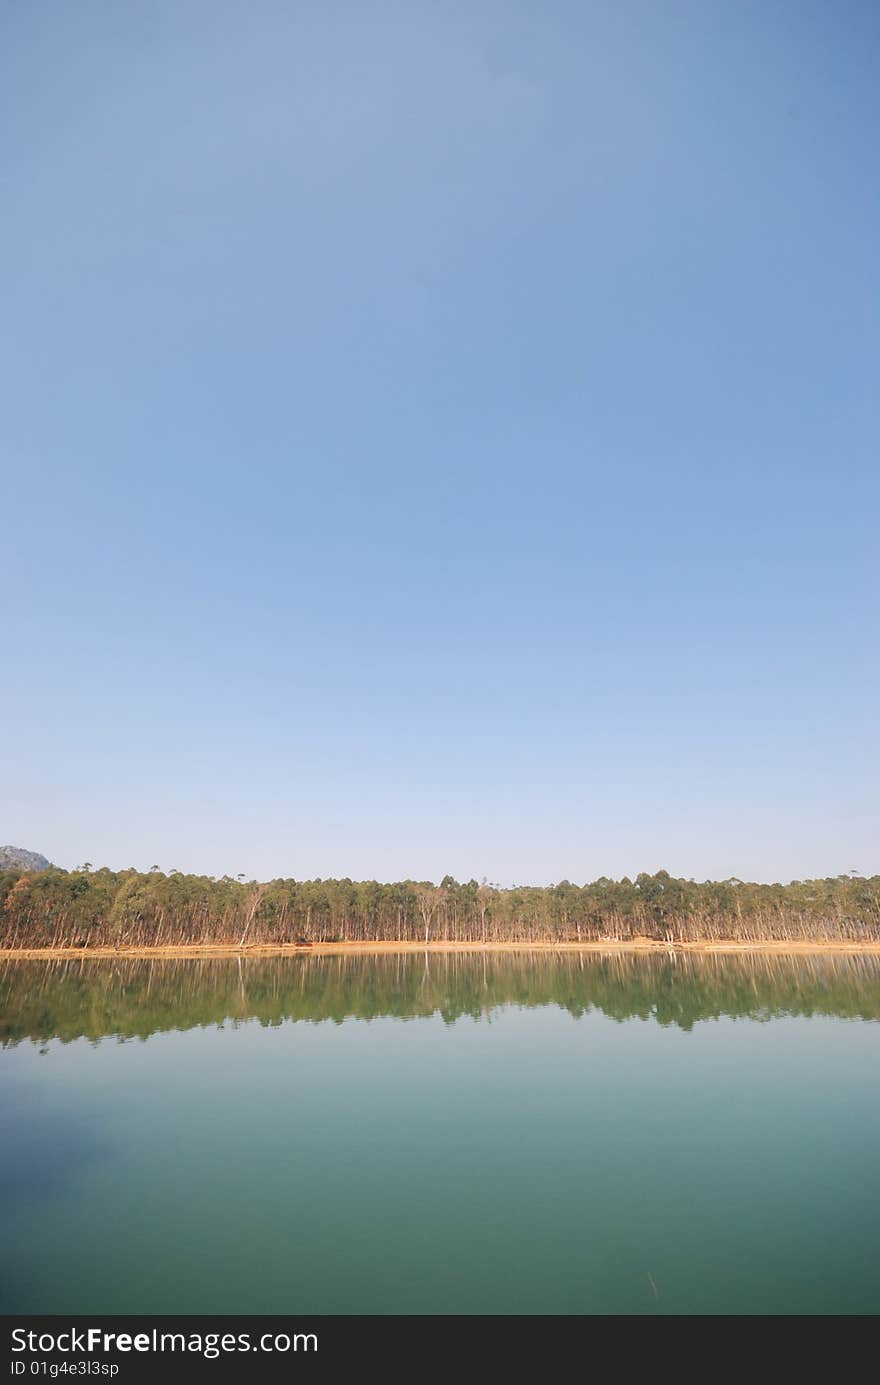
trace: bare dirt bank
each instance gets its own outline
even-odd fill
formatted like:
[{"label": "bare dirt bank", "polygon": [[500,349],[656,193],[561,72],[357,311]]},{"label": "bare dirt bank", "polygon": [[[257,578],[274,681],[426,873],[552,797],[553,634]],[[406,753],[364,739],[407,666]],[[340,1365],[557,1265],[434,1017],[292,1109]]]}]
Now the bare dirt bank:
[{"label": "bare dirt bank", "polygon": [[427,944],[416,942],[327,942],[308,945],[255,945],[216,944],[121,948],[79,948],[61,947],[0,949],[0,960],[86,958],[193,958],[257,956],[263,957],[297,955],[380,955],[429,952],[437,953],[582,952],[590,953],[671,952],[801,955],[830,954],[880,954],[880,942],[810,941],[719,941],[713,940],[669,943],[645,938],[623,941],[610,939],[587,942],[455,942],[433,941]]}]

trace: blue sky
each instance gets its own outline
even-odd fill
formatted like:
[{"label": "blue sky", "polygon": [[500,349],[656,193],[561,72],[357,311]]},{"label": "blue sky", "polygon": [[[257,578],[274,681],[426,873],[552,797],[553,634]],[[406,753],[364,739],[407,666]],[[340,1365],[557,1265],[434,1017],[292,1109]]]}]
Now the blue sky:
[{"label": "blue sky", "polygon": [[443,877],[538,883],[665,868],[680,875],[772,879],[880,870],[878,794],[878,318],[880,13],[872,3],[383,3],[51,3],[6,5],[0,24],[3,328],[0,338],[3,655],[0,839],[43,851],[63,866],[91,862],[261,876]]}]

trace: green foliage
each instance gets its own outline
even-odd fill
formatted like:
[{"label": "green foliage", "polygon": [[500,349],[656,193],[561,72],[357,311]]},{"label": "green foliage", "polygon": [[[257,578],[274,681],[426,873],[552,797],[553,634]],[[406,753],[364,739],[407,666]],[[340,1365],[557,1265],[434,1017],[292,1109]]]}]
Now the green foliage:
[{"label": "green foliage", "polygon": [[472,880],[463,885],[447,874],[441,883],[276,879],[263,886],[227,876],[218,879],[172,872],[97,869],[65,871],[53,867],[42,871],[0,870],[0,947],[163,946],[237,942],[247,924],[249,943],[352,941],[411,942],[429,935],[433,941],[577,941],[648,938],[672,943],[691,940],[880,940],[880,879],[847,876],[769,885],[732,880],[699,883],[670,876],[666,871],[615,881],[605,877],[581,887],[566,880],[554,886],[502,889]]}]

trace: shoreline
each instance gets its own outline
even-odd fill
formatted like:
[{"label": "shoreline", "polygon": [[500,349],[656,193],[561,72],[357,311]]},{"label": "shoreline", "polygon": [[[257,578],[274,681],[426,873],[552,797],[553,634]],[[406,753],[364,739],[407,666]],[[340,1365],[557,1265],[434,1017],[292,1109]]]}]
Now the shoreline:
[{"label": "shoreline", "polygon": [[880,955],[880,942],[854,942],[827,940],[751,941],[698,940],[683,942],[665,942],[645,937],[622,941],[610,939],[584,942],[512,941],[508,942],[400,941],[329,942],[309,944],[254,944],[241,947],[235,944],[205,944],[144,946],[127,948],[93,947],[0,948],[0,961],[71,959],[193,959],[247,957],[391,955],[428,952],[441,954],[535,952],[608,953],[665,953],[805,955],[827,954]]}]

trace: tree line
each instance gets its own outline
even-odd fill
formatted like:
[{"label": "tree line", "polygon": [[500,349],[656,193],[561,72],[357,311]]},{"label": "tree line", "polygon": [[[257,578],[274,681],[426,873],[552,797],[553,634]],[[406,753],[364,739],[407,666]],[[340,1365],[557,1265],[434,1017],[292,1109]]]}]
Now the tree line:
[{"label": "tree line", "polygon": [[647,938],[671,943],[693,941],[880,941],[880,877],[842,876],[777,884],[755,884],[734,879],[700,882],[674,877],[665,871],[615,881],[604,877],[583,886],[564,881],[552,886],[503,888],[474,880],[462,883],[447,875],[440,883],[278,879],[263,883],[227,876],[216,878],[177,872],[95,869],[87,865],[78,870],[0,871],[0,948],[71,947],[159,947],[200,944],[236,945],[332,942],[577,942]]}]

